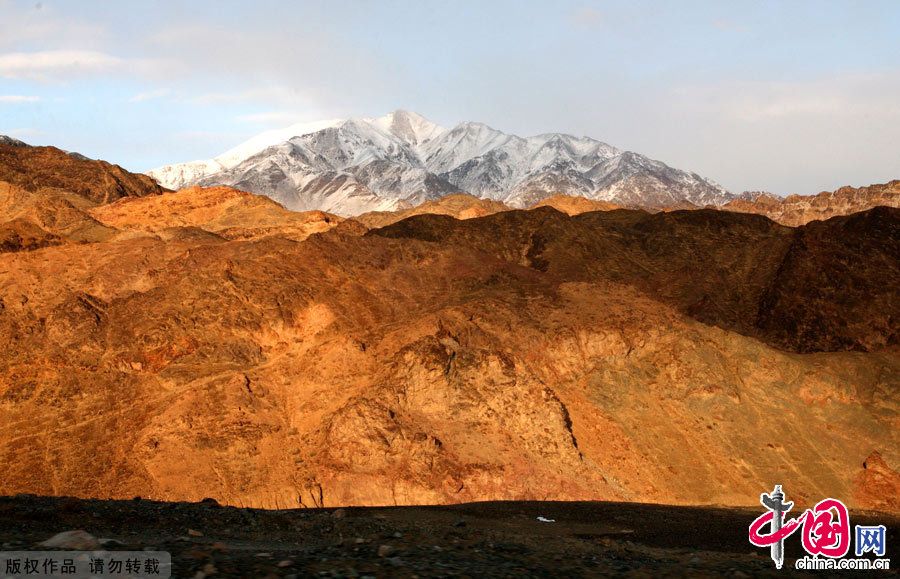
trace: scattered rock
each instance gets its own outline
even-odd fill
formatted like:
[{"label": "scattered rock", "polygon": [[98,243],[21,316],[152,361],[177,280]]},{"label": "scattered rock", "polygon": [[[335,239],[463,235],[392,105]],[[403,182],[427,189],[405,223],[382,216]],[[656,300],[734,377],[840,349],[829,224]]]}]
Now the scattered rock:
[{"label": "scattered rock", "polygon": [[342,508],[339,508],[332,512],[332,517],[339,519],[345,518],[347,514],[346,510]]},{"label": "scattered rock", "polygon": [[277,565],[277,567],[282,568],[290,567],[290,566],[294,565],[294,561],[288,559],[280,561]]},{"label": "scattered rock", "polygon": [[204,536],[202,532],[192,529],[188,529],[188,536],[193,537],[202,537]]},{"label": "scattered rock", "polygon": [[85,531],[81,530],[73,530],[60,533],[39,544],[39,546],[51,548],[78,550],[94,550],[100,548],[100,543],[96,538]]},{"label": "scattered rock", "polygon": [[395,552],[395,548],[389,545],[383,544],[378,547],[377,553],[379,557],[388,557]]}]

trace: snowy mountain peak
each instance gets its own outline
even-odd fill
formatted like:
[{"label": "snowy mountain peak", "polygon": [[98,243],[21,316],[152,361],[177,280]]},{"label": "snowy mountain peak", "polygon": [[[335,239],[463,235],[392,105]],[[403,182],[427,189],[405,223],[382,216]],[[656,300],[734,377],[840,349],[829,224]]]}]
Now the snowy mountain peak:
[{"label": "snowy mountain peak", "polygon": [[384,116],[371,120],[372,124],[398,137],[411,145],[418,146],[427,142],[446,131],[444,128],[434,123],[417,113],[398,109]]},{"label": "snowy mountain peak", "polygon": [[310,134],[329,128],[339,126],[346,119],[330,119],[310,122],[299,122],[282,129],[269,130],[258,135],[231,149],[214,159],[227,169],[234,166],[253,155],[271,146],[288,140],[294,137]]},{"label": "snowy mountain peak", "polygon": [[414,112],[398,110],[381,117],[331,120],[298,124],[259,135],[213,159],[166,166],[148,173],[164,186],[177,189],[188,185],[228,185],[271,197],[293,210],[319,209],[349,216],[370,210],[390,210],[461,192],[502,201],[514,207],[526,207],[546,197],[562,193],[628,205],[660,207],[682,204],[722,204],[734,197],[717,184],[694,173],[682,171],[630,151],[622,151],[595,139],[552,132],[525,138],[505,133],[480,122],[463,122],[448,130]]}]

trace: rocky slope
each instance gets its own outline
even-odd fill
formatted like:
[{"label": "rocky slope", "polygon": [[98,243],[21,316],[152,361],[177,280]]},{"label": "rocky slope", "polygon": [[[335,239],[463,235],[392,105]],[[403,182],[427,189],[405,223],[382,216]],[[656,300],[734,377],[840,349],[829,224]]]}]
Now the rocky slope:
[{"label": "rocky slope", "polygon": [[112,202],[123,197],[141,196],[159,194],[165,190],[147,175],[130,173],[118,166],[102,161],[88,159],[80,155],[63,151],[54,147],[33,147],[12,139],[0,140],[0,181],[5,182],[31,192],[61,192],[78,195],[96,204]]},{"label": "rocky slope", "polygon": [[864,187],[844,187],[832,192],[823,192],[811,196],[792,195],[785,198],[762,192],[745,193],[722,206],[723,210],[760,214],[785,225],[794,226],[802,225],[814,220],[824,220],[835,216],[846,215],[870,209],[877,206],[900,207],[900,180],[894,180],[884,184],[877,184]]},{"label": "rocky slope", "polygon": [[622,206],[607,202],[588,199],[583,197],[560,194],[545,198],[531,206],[532,209],[540,207],[551,207],[570,216],[595,211],[609,211],[623,208]]},{"label": "rocky slope", "polygon": [[130,239],[139,234],[167,239],[173,236],[188,236],[210,234],[226,239],[252,239],[273,236],[300,241],[312,234],[326,231],[341,223],[342,218],[320,212],[290,212],[268,198],[226,188],[190,188],[180,191],[142,197],[124,197],[113,203],[99,206],[79,195],[62,191],[44,190],[33,192],[0,181],[0,211],[4,216],[0,226],[0,252],[28,251],[54,245]]},{"label": "rocky slope", "polygon": [[[212,497],[223,503],[264,507],[444,503],[494,499],[625,500],[691,504],[756,505],[760,490],[782,482],[801,506],[831,494],[860,507],[871,506],[874,486],[897,478],[864,476],[864,463],[877,450],[889,474],[898,464],[897,418],[900,365],[897,349],[898,210],[880,209],[799,229],[780,226],[762,217],[707,210],[654,214],[623,210],[568,216],[548,207],[461,220],[439,215],[417,215],[365,235],[341,226],[299,242],[277,236],[228,241],[219,235],[121,236],[105,241],[0,254],[0,449],[0,492],[178,500]],[[97,215],[109,214],[144,200],[115,204]]]},{"label": "rocky slope", "polygon": [[33,192],[0,180],[0,209],[4,221],[0,223],[0,235],[7,241],[3,243],[4,251],[13,251],[33,249],[43,246],[65,243],[78,243],[107,240],[115,235],[115,230],[105,226],[90,216],[87,211],[92,207],[93,203],[79,195],[62,191],[47,191]]},{"label": "rocky slope", "polygon": [[150,172],[161,184],[176,189],[190,184],[227,185],[271,197],[293,210],[319,209],[342,215],[356,215],[371,211],[393,211],[451,194],[463,192],[522,208],[560,192],[627,205],[658,207],[687,202],[700,206],[726,203],[732,196],[718,185],[695,174],[681,171],[633,152],[621,151],[592,138],[553,133],[524,138],[504,133],[480,123],[465,122],[447,130],[412,112],[396,111],[381,118],[337,120],[300,125],[286,131],[260,136],[213,160],[165,166]]},{"label": "rocky slope", "polygon": [[90,208],[119,199],[155,196],[165,191],[147,176],[129,173],[120,167],[101,161],[90,160],[76,153],[69,153],[53,147],[33,147],[14,139],[3,137],[0,141],[0,245],[1,252],[26,251],[52,245],[110,240],[118,231],[102,224],[89,214]]},{"label": "rocky slope", "polygon": [[433,214],[450,216],[459,219],[467,219],[484,216],[511,209],[500,202],[487,199],[482,199],[466,194],[451,194],[436,200],[426,202],[411,208],[389,212],[370,212],[354,217],[353,219],[369,228],[380,228],[415,215]]},{"label": "rocky slope", "polygon": [[251,239],[274,235],[282,238],[301,241],[312,234],[326,231],[341,222],[341,218],[321,212],[290,212],[267,197],[259,196],[225,187],[207,188],[191,187],[180,191],[149,197],[122,199],[114,203],[93,208],[89,212],[92,217],[107,226],[123,230],[159,233],[176,228],[196,228],[219,235],[227,239]]}]

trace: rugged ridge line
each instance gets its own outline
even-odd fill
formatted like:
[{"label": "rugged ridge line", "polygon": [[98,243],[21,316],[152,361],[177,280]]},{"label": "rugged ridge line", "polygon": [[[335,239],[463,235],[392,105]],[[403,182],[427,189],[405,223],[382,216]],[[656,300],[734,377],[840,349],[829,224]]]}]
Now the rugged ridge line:
[{"label": "rugged ridge line", "polygon": [[173,189],[195,184],[207,186],[226,185],[272,197],[290,209],[303,210],[317,209],[343,215],[355,215],[372,211],[393,211],[437,199],[448,194],[467,193],[522,209],[560,192],[628,206],[665,207],[686,203],[697,205],[721,205],[733,197],[719,185],[696,174],[679,170],[633,152],[619,150],[592,138],[552,133],[523,138],[501,132],[481,123],[465,122],[447,130],[417,114],[400,110],[379,118],[337,120],[296,126],[263,138],[258,137],[215,159],[165,166],[148,172],[162,184]]}]

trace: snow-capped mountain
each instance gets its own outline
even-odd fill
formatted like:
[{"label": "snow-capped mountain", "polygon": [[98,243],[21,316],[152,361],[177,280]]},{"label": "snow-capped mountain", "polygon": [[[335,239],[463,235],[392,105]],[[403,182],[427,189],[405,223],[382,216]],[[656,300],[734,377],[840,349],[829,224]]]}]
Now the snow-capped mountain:
[{"label": "snow-capped mountain", "polygon": [[504,133],[481,123],[465,122],[447,130],[417,114],[400,110],[378,118],[333,120],[301,124],[262,134],[213,159],[165,166],[148,173],[162,185],[175,190],[189,185],[227,185],[271,197],[293,210],[317,209],[348,216],[374,210],[393,210],[435,199],[450,193],[463,192],[500,201],[514,207],[526,207],[549,196],[562,193],[633,206],[661,207],[684,203],[721,205],[734,197],[717,184],[694,173],[681,171],[633,152],[623,151],[591,138],[552,133],[525,138]]}]

